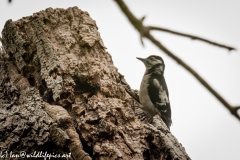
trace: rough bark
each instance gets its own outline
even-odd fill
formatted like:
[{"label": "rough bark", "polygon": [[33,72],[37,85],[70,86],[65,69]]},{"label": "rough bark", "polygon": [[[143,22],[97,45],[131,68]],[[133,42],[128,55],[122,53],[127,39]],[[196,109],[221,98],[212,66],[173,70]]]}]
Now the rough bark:
[{"label": "rough bark", "polygon": [[110,55],[106,50],[97,28],[95,21],[91,19],[88,13],[74,7],[66,9],[55,9],[49,8],[17,21],[8,20],[3,28],[1,41],[3,46],[0,52],[0,151],[16,152],[23,151],[30,153],[36,151],[45,151],[59,153],[71,153],[67,159],[158,159],[165,160],[176,159],[183,160],[190,159],[182,146],[166,127],[159,117],[154,117],[151,124],[147,122],[147,117],[141,109],[137,108],[134,113],[133,106],[140,106],[137,102],[137,92],[132,90],[114,65]]}]

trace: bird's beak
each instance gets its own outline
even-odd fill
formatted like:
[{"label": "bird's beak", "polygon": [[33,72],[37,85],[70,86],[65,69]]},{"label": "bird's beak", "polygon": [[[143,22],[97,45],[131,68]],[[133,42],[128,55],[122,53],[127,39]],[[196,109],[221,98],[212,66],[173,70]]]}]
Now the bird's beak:
[{"label": "bird's beak", "polygon": [[136,57],[137,59],[143,62],[146,60],[143,58]]}]

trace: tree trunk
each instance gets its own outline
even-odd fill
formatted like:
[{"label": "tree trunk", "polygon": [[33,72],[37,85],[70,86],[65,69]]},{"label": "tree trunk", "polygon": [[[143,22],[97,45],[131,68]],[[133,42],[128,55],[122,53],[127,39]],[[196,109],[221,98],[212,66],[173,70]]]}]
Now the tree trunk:
[{"label": "tree trunk", "polygon": [[132,90],[114,65],[110,55],[106,50],[97,28],[95,21],[91,19],[88,13],[74,7],[66,9],[55,9],[49,8],[14,22],[10,20],[7,21],[2,32],[2,48],[0,52],[0,143],[1,155],[8,159],[14,159],[21,151],[25,151],[25,156],[43,157],[45,153],[63,156],[67,159],[137,159],[186,160],[190,159],[182,146],[167,128],[157,115],[150,124],[146,123],[147,117],[141,109],[137,108],[134,113],[132,107],[139,106],[137,99],[137,92]]}]

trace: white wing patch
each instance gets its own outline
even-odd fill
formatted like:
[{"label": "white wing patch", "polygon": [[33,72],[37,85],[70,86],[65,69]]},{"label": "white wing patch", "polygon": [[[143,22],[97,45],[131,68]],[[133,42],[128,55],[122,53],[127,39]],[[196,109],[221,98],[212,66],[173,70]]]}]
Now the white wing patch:
[{"label": "white wing patch", "polygon": [[166,92],[163,88],[159,83],[157,79],[153,79],[153,83],[155,87],[159,88],[159,97],[161,100],[161,102],[159,103],[157,102],[158,105],[167,105],[168,102],[169,104],[169,100]]}]

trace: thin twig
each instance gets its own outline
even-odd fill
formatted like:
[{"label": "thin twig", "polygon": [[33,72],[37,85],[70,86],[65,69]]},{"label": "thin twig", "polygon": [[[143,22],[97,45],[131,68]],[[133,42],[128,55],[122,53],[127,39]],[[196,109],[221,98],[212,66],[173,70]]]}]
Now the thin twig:
[{"label": "thin twig", "polygon": [[213,45],[224,48],[228,49],[229,51],[233,50],[237,50],[235,48],[221,44],[205,39],[200,37],[188,34],[178,32],[163,28],[151,26],[147,27],[150,29],[148,30],[156,30],[165,32],[181,36],[190,38],[194,40],[197,40],[205,42],[210,44]]},{"label": "thin twig", "polygon": [[222,103],[230,112],[232,114],[239,120],[240,120],[240,116],[237,113],[237,111],[240,107],[234,107],[229,104],[225,99],[212,88],[200,75],[199,76],[195,70],[194,70],[188,65],[178,57],[175,55],[164,46],[150,34],[150,29],[147,27],[143,26],[142,21],[143,20],[138,20],[131,12],[122,0],[115,0],[123,12],[127,17],[134,27],[139,31],[140,35],[149,39],[153,43],[161,50],[173,59],[191,73],[201,84],[205,87]]}]

